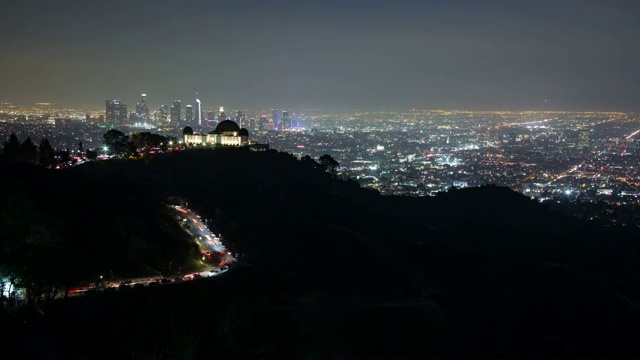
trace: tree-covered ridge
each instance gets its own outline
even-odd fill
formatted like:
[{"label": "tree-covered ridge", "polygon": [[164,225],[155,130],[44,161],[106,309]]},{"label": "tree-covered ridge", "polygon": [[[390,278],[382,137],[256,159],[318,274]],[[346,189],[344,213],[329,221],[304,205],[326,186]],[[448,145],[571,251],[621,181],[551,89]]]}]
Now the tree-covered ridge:
[{"label": "tree-covered ridge", "polygon": [[33,164],[39,164],[45,167],[50,167],[54,162],[54,151],[49,142],[46,138],[43,138],[38,146],[33,143],[30,137],[27,137],[21,144],[15,134],[11,134],[8,141],[4,142],[3,146],[2,153],[7,159],[15,161],[21,161]]}]

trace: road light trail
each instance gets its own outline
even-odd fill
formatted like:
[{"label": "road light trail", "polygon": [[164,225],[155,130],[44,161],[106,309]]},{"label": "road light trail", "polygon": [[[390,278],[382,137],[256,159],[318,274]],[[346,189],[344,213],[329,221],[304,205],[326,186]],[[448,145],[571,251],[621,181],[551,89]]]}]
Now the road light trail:
[{"label": "road light trail", "polygon": [[625,139],[629,140],[630,139],[639,133],[640,133],[640,129],[637,130],[631,134],[625,137]]},{"label": "road light trail", "polygon": [[[178,218],[183,229],[190,234],[199,247],[204,260],[213,259],[215,254],[215,263],[205,267],[202,271],[193,272],[185,275],[176,277],[173,281],[167,279],[160,275],[156,276],[148,276],[124,280],[102,282],[101,286],[107,289],[112,288],[116,288],[122,285],[126,287],[133,286],[137,284],[150,286],[180,282],[184,280],[189,280],[220,275],[228,270],[228,266],[234,263],[235,259],[223,244],[221,238],[217,236],[204,224],[196,213],[189,209],[181,206],[170,206],[171,209],[175,210]],[[69,291],[68,296],[74,296],[85,295],[96,290],[94,286],[75,287]]]},{"label": "road light trail", "polygon": [[560,179],[571,175],[582,166],[582,164],[580,165],[576,165],[560,174],[551,180],[545,185],[548,186],[549,186],[554,182]]}]

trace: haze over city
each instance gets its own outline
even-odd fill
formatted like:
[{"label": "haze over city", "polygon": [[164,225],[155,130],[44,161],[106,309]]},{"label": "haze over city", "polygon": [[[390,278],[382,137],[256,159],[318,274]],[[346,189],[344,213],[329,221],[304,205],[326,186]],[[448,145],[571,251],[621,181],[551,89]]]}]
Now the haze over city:
[{"label": "haze over city", "polygon": [[4,0],[0,36],[4,51],[0,64],[3,73],[0,101],[20,104],[46,102],[77,106],[102,104],[96,99],[121,99],[129,104],[137,101],[140,93],[152,93],[152,107],[177,99],[191,99],[197,90],[204,101],[237,108],[409,109],[638,111],[640,71],[636,60],[640,54],[640,4],[634,1],[410,1],[185,1],[9,1]]}]

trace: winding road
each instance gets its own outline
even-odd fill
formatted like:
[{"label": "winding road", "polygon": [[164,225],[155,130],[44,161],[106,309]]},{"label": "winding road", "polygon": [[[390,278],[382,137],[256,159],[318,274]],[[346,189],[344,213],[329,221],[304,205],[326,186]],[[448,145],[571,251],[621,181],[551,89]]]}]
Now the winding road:
[{"label": "winding road", "polygon": [[[175,211],[176,219],[179,223],[185,232],[187,232],[198,246],[202,257],[201,259],[205,266],[199,271],[186,274],[171,278],[167,278],[160,275],[156,276],[149,276],[116,281],[106,280],[102,283],[102,287],[109,289],[132,287],[164,285],[214,276],[217,276],[226,272],[235,261],[234,257],[223,244],[221,238],[212,232],[202,220],[194,211],[182,206],[169,205],[169,208]],[[73,296],[84,295],[95,291],[95,286],[88,286],[84,287],[80,287],[70,290],[68,295]]]}]

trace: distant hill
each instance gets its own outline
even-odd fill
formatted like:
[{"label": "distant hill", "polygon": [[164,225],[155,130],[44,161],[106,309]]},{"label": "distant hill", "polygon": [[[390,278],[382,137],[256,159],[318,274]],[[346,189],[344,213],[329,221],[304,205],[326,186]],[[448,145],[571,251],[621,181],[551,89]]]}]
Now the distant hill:
[{"label": "distant hill", "polygon": [[[339,180],[288,155],[273,151],[252,153],[244,148],[178,152],[146,160],[96,162],[63,171],[50,171],[2,162],[4,204],[28,204],[27,209],[4,210],[5,225],[23,213],[33,215],[33,222],[67,236],[56,242],[67,260],[88,257],[78,264],[95,272],[112,267],[126,271],[139,271],[143,263],[156,268],[173,257],[187,263],[192,248],[171,225],[160,204],[170,197],[183,199],[219,231],[232,251],[240,254],[240,265],[219,278],[127,293],[110,293],[56,302],[35,325],[13,335],[17,342],[35,331],[57,345],[52,351],[59,356],[177,356],[307,357],[558,356],[638,356],[634,335],[640,330],[640,249],[637,230],[602,228],[554,213],[542,205],[508,189],[494,186],[455,190],[430,198],[386,197],[359,187],[356,182]],[[17,243],[22,232],[15,230],[5,244]],[[29,354],[23,345],[17,355]],[[65,253],[74,248],[74,257]]]}]

